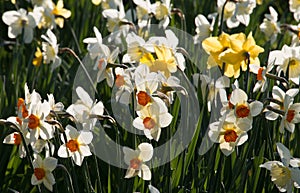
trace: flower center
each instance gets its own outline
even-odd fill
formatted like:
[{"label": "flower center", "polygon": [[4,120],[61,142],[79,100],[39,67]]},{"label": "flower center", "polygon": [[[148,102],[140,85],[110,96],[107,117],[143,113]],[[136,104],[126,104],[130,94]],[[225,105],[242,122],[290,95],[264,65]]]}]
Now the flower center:
[{"label": "flower center", "polygon": [[22,125],[22,120],[18,117],[16,117],[16,121],[18,122],[21,127]]},{"label": "flower center", "polygon": [[72,152],[78,151],[79,149],[79,142],[78,144],[77,140],[74,140],[72,139],[68,141],[66,145],[68,149]]},{"label": "flower center", "polygon": [[150,101],[151,103],[151,98],[146,92],[142,91],[140,91],[137,95],[138,99],[138,103],[143,106],[147,105]]},{"label": "flower center", "polygon": [[260,80],[258,81],[263,80],[263,75],[262,74],[264,69],[262,67],[258,69],[257,78],[257,80]]},{"label": "flower center", "polygon": [[21,141],[22,141],[21,136],[19,133],[14,133],[13,138],[14,136],[14,144],[16,145],[20,145]]},{"label": "flower center", "polygon": [[274,178],[274,183],[280,187],[284,187],[288,183],[291,178],[291,171],[287,168],[289,167],[282,166],[277,164],[273,164],[271,168],[271,175],[273,180]]},{"label": "flower center", "polygon": [[42,180],[45,176],[45,170],[42,168],[35,168],[34,171],[34,175],[36,176],[37,180]]},{"label": "flower center", "polygon": [[289,61],[289,65],[292,66],[296,65],[296,61],[293,59]]},{"label": "flower center", "polygon": [[286,119],[289,123],[290,122],[294,119],[295,114],[295,110],[288,110]]},{"label": "flower center", "polygon": [[229,94],[228,97],[228,107],[229,109],[233,109],[234,107],[234,106],[230,101],[231,94]]},{"label": "flower center", "polygon": [[150,130],[151,129],[155,126],[155,122],[151,117],[147,117],[143,119],[143,123],[145,128]]},{"label": "flower center", "polygon": [[238,118],[244,118],[248,116],[250,112],[250,110],[247,105],[243,104],[241,104],[237,106],[236,109],[236,114]]},{"label": "flower center", "polygon": [[224,138],[226,142],[235,142],[237,138],[238,137],[236,133],[233,129],[228,129],[230,130],[226,130],[224,136]]},{"label": "flower center", "polygon": [[122,86],[125,84],[125,81],[123,76],[118,74],[117,76],[116,74],[116,79],[115,83],[117,87],[121,87]]},{"label": "flower center", "polygon": [[40,124],[40,119],[36,116],[32,114],[29,116],[29,121],[28,126],[30,129],[34,129],[38,127]]},{"label": "flower center", "polygon": [[141,164],[141,160],[137,158],[133,158],[135,159],[130,160],[130,167],[133,169],[138,170]]}]

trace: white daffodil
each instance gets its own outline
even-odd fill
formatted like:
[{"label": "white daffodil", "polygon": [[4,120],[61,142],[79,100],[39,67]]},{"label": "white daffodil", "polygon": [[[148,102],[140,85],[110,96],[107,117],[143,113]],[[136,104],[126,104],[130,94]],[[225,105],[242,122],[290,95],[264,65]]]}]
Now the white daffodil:
[{"label": "white daffodil", "polygon": [[47,94],[48,98],[49,106],[50,104],[50,109],[54,111],[62,111],[64,108],[63,102],[62,104],[61,102],[55,103],[55,100],[53,94]]},{"label": "white daffodil", "polygon": [[195,23],[196,27],[195,32],[196,30],[196,35],[194,37],[194,43],[200,43],[206,38],[210,36],[213,30],[214,20],[211,24],[204,15],[200,14],[195,18]]},{"label": "white daffodil", "polygon": [[48,157],[43,160],[39,155],[37,155],[35,160],[33,160],[34,173],[33,174],[31,180],[31,184],[34,185],[38,185],[43,183],[46,188],[51,191],[53,190],[53,187],[52,187],[55,183],[55,179],[53,173],[52,175],[52,171],[56,168],[57,164],[57,159],[52,157]]},{"label": "white daffodil", "polygon": [[137,110],[140,110],[139,106],[145,106],[149,104],[153,101],[152,98],[152,94],[156,92],[158,88],[159,83],[158,74],[154,72],[150,72],[150,70],[148,66],[146,65],[139,65],[136,69],[134,73],[134,75],[135,85],[137,90],[136,94],[137,100],[138,105],[139,105]]},{"label": "white daffodil", "polygon": [[18,132],[14,132],[8,135],[4,138],[3,143],[8,144],[14,145],[18,146],[18,151],[20,158],[24,158],[26,155],[26,151],[24,145],[27,145],[28,144],[28,140],[27,142],[25,137],[25,144],[22,139],[21,134]]},{"label": "white daffodil", "polygon": [[57,39],[54,33],[49,29],[48,29],[46,33],[47,36],[43,35],[41,37],[47,42],[42,42],[43,58],[43,59],[46,64],[48,64],[52,62],[51,70],[52,68],[52,70],[56,68],[61,64],[61,60],[58,56],[59,46],[59,44],[57,44]]},{"label": "white daffodil", "polygon": [[95,125],[97,119],[90,116],[99,116],[103,115],[104,110],[104,106],[102,102],[101,101],[97,102],[93,102],[93,101],[87,92],[81,87],[76,87],[76,92],[79,98],[76,102],[68,107],[66,111],[73,116],[76,120],[77,121],[82,124],[85,129],[92,129]]},{"label": "white daffodil", "polygon": [[241,120],[237,122],[229,122],[225,121],[225,117],[221,117],[219,121],[211,123],[209,126],[209,130],[208,135],[211,141],[215,143],[220,143],[220,148],[223,153],[227,156],[231,154],[234,150],[235,146],[237,146],[241,145],[247,141],[248,137],[247,131],[252,127],[246,119]]},{"label": "white daffodil", "polygon": [[289,8],[290,10],[293,14],[295,20],[298,21],[300,20],[300,2],[297,0],[289,0]]},{"label": "white daffodil", "polygon": [[[46,29],[52,29],[56,27],[55,16],[52,11],[53,9],[54,3],[53,6],[46,6],[48,5],[42,6],[34,6],[34,7],[33,11],[35,20],[39,29],[43,28]],[[52,0],[51,3],[53,3]]]},{"label": "white daffodil", "polygon": [[[278,103],[272,102],[270,102],[270,106],[275,109],[282,110],[284,110],[284,102],[288,99],[284,99],[287,97],[291,97],[292,98],[288,100],[293,100],[294,97],[298,94],[299,90],[300,89],[290,89],[285,92],[277,86],[274,86],[272,90],[272,98],[276,100],[277,102]],[[272,111],[266,111],[265,117],[269,120],[276,120],[279,116],[280,115]]]},{"label": "white daffodil", "polygon": [[155,4],[151,4],[150,0],[133,0],[133,2],[137,5],[136,9],[138,21],[138,26],[141,28],[146,27],[148,23],[151,16],[149,15],[154,14],[155,10]]},{"label": "white daffodil", "polygon": [[241,89],[237,88],[231,93],[230,100],[230,102],[234,107],[233,111],[230,111],[226,117],[226,120],[229,121],[233,122],[237,120],[235,119],[249,119],[251,126],[252,124],[253,117],[259,115],[263,108],[263,104],[259,101],[254,101],[250,103],[248,103],[248,98],[247,94]]},{"label": "white daffodil", "polygon": [[300,103],[294,103],[293,105],[293,98],[287,95],[286,95],[284,99],[283,109],[285,113],[281,120],[280,126],[279,129],[281,133],[283,133],[285,128],[292,133],[293,133],[295,128],[295,124],[300,122],[300,113],[299,115],[300,109]]},{"label": "white daffodil", "polygon": [[278,14],[274,8],[270,6],[269,8],[270,14],[265,14],[265,17],[262,24],[260,25],[260,29],[266,36],[266,37],[270,39],[271,43],[274,43],[276,39],[278,34],[281,32],[280,27],[280,22],[276,22],[278,21]]},{"label": "white daffodil", "polygon": [[93,29],[94,32],[96,37],[89,37],[84,39],[83,42],[84,43],[88,44],[87,47],[87,49],[92,59],[96,58],[96,57],[102,53],[102,48],[101,48],[103,44],[102,41],[102,36],[97,27],[94,26]]},{"label": "white daffodil", "polygon": [[118,90],[116,93],[116,101],[118,101],[123,104],[128,104],[129,102],[130,96],[133,90],[133,86],[131,81],[130,70],[117,67],[118,68],[115,68],[116,79],[115,80],[115,85]]},{"label": "white daffodil", "polygon": [[277,70],[279,75],[282,70],[285,75],[288,73],[289,75],[289,80],[298,85],[299,85],[300,69],[300,46],[294,47],[290,47],[286,45],[284,45],[281,50],[279,50],[271,51],[269,55],[268,62],[269,63],[274,63],[274,65],[278,65]]},{"label": "white daffodil", "polygon": [[[201,81],[201,85],[202,97],[205,98],[206,98],[206,94],[208,91],[207,100],[208,111],[211,112],[213,101],[215,106],[217,105],[217,97],[218,93],[220,93],[219,95],[222,101],[226,100],[226,92],[225,88],[228,88],[230,83],[230,81],[228,77],[224,76],[222,76],[215,81],[215,80],[206,75],[202,75],[197,74],[193,75],[193,79],[195,86],[198,86],[198,82],[199,78]],[[225,98],[221,98],[224,97],[225,95]]]},{"label": "white daffodil", "polygon": [[155,5],[155,12],[154,14],[156,19],[160,21],[159,23],[159,27],[163,27],[164,29],[168,26],[170,21],[169,17],[171,14],[171,9],[172,7],[171,0],[161,0],[161,3],[160,1],[156,1],[154,7]]},{"label": "white daffodil", "polygon": [[148,185],[148,186],[150,193],[160,193],[158,189],[151,185]]},{"label": "white daffodil", "polygon": [[50,139],[53,138],[55,130],[54,126],[50,125],[47,121],[47,116],[49,115],[50,111],[50,104],[46,101],[43,102],[43,104],[40,100],[37,104],[33,104],[31,103],[29,110],[29,115],[24,121],[26,122],[30,132],[30,142],[33,143],[40,137],[44,140]]},{"label": "white daffodil", "polygon": [[67,125],[65,130],[66,138],[67,136],[67,140],[66,142],[62,133],[61,136],[61,140],[62,140],[64,144],[59,147],[58,152],[58,156],[63,158],[72,157],[76,165],[81,166],[83,161],[84,157],[92,155],[90,151],[90,149],[88,145],[92,142],[93,136],[92,132],[83,130],[79,131],[78,131],[73,127],[71,125]]},{"label": "white daffodil", "polygon": [[[226,20],[226,25],[230,28],[232,28],[237,27],[240,23],[236,18],[234,15],[236,11],[236,3],[234,2],[228,1],[225,6],[224,11],[224,17],[223,15],[225,22]],[[221,15],[223,7],[226,1],[227,0],[219,0],[217,1],[218,11],[219,15]],[[221,21],[220,20],[221,18],[219,16],[219,26]]]},{"label": "white daffodil", "polygon": [[23,33],[23,39],[24,43],[31,43],[33,38],[33,30],[36,26],[36,23],[32,12],[31,12],[27,14],[27,11],[22,8],[17,11],[8,11],[3,13],[2,18],[3,22],[7,25],[9,26],[8,29],[8,37],[11,38],[15,38],[19,35]]},{"label": "white daffodil", "polygon": [[264,92],[266,89],[268,85],[268,83],[267,79],[266,74],[272,70],[274,66],[272,63],[269,63],[267,67],[264,66],[262,67],[252,64],[249,65],[250,71],[256,74],[256,79],[257,81],[254,87],[253,92],[256,92],[260,89],[261,92]]},{"label": "white daffodil", "polygon": [[133,124],[134,127],[140,130],[143,130],[145,135],[148,139],[153,139],[157,141],[159,140],[161,132],[161,128],[167,127],[171,122],[173,117],[172,116],[168,111],[168,110],[165,104],[160,98],[154,97],[152,98],[153,102],[150,105],[143,108],[139,111],[137,111],[138,117],[134,119]]},{"label": "white daffodil", "polygon": [[[300,188],[299,183],[300,185],[300,170],[298,169],[299,165],[300,162],[298,158],[293,158],[290,154],[289,150],[282,144],[280,143],[276,143],[277,147],[277,152],[278,152],[282,162],[278,161],[269,161],[265,163],[260,165],[260,167],[265,168],[271,172],[271,181],[273,181],[280,192],[285,192],[292,193],[293,191],[293,184],[296,188]],[[292,167],[288,166],[291,165]]]},{"label": "white daffodil", "polygon": [[151,180],[151,173],[150,168],[146,165],[143,163],[148,161],[152,158],[153,154],[153,148],[151,144],[147,143],[140,143],[137,150],[133,150],[127,147],[123,147],[124,159],[125,163],[129,166],[126,173],[125,178],[129,178],[133,177],[137,175],[143,179],[144,180]]}]

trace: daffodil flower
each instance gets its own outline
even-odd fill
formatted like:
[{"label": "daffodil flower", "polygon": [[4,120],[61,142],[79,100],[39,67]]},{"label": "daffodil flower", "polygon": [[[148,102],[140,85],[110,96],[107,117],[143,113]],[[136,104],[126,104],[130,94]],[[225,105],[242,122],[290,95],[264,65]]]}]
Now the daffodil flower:
[{"label": "daffodil flower", "polygon": [[48,157],[44,159],[42,159],[38,154],[33,162],[34,172],[31,179],[31,184],[34,185],[38,185],[43,183],[46,188],[51,191],[53,190],[53,186],[55,183],[55,179],[53,173],[52,175],[52,171],[56,168],[57,164],[57,159],[52,157]]},{"label": "daffodil flower", "polygon": [[248,103],[248,97],[247,95],[242,89],[236,88],[231,94],[230,98],[230,102],[233,106],[234,107],[233,111],[230,111],[226,116],[226,120],[229,121],[234,121],[237,119],[247,119],[249,120],[251,125],[252,125],[253,117],[257,116],[261,112],[263,108],[263,104],[259,101],[254,101],[250,103]]},{"label": "daffodil flower", "polygon": [[[265,163],[260,165],[260,167],[265,168],[271,172],[270,174],[271,176],[271,181],[273,181],[280,192],[285,192],[292,193],[293,189],[293,184],[296,188],[300,188],[299,183],[300,185],[300,171],[298,168],[300,163],[298,158],[293,158],[290,154],[289,150],[282,144],[280,143],[276,143],[277,148],[277,152],[278,152],[281,159],[281,163],[280,161],[269,161]],[[289,166],[291,165],[292,167]]]},{"label": "daffodil flower", "polygon": [[296,0],[289,0],[289,8],[290,10],[293,14],[295,20],[298,21],[300,20],[300,2]]},{"label": "daffodil flower", "polygon": [[134,127],[140,130],[144,131],[145,136],[149,139],[153,139],[156,141],[158,141],[160,137],[161,132],[161,128],[167,127],[171,122],[173,117],[172,116],[168,111],[168,110],[165,104],[161,99],[157,97],[152,97],[153,101],[150,105],[143,108],[139,111],[137,111],[138,117],[134,119],[133,124]]},{"label": "daffodil flower", "polygon": [[252,64],[249,65],[250,71],[256,74],[256,79],[257,81],[253,89],[253,92],[257,92],[260,89],[261,92],[264,92],[266,89],[268,85],[268,81],[266,75],[269,72],[273,69],[274,66],[271,62],[267,67],[263,66],[262,67]]},{"label": "daffodil flower", "polygon": [[[224,11],[224,17],[223,15],[225,22],[226,20],[226,25],[230,28],[234,28],[238,26],[241,23],[236,19],[235,15],[236,9],[236,3],[231,1],[228,1],[225,6]],[[222,10],[224,5],[226,1],[227,0],[218,0],[217,3],[218,10],[218,14],[220,15],[222,14]],[[219,18],[219,26],[221,21],[220,20],[221,18]]]},{"label": "daffodil flower", "polygon": [[[288,100],[286,99],[284,98],[289,97],[291,98],[289,100],[293,100],[293,98],[298,94],[299,90],[300,89],[290,89],[285,92],[277,86],[274,86],[272,90],[272,98],[278,101],[278,103],[270,102],[270,106],[275,109],[282,110],[284,110],[284,101]],[[269,120],[276,120],[279,116],[280,115],[272,111],[266,111],[265,117]],[[280,103],[282,104],[279,104]]]},{"label": "daffodil flower", "polygon": [[56,24],[61,28],[63,28],[64,24],[64,20],[63,18],[67,19],[68,18],[71,16],[71,11],[64,8],[62,7],[64,7],[63,0],[58,0],[57,3],[57,5],[53,7],[52,13],[56,16],[60,16],[55,19]]},{"label": "daffodil flower", "polygon": [[65,143],[59,147],[58,152],[58,156],[63,158],[72,157],[76,165],[81,166],[83,161],[84,157],[92,155],[90,151],[90,149],[88,145],[92,142],[93,136],[92,132],[83,130],[79,131],[78,131],[73,127],[71,125],[67,125],[65,130],[66,138],[67,136],[67,140],[66,142],[62,133],[61,136],[61,140]]},{"label": "daffodil flower", "polygon": [[19,35],[23,33],[23,39],[24,43],[31,43],[33,38],[33,30],[36,26],[36,23],[32,12],[31,12],[27,14],[27,11],[22,8],[17,11],[8,11],[4,13],[3,12],[2,18],[3,22],[7,25],[9,26],[8,29],[8,37],[11,38],[15,38]]},{"label": "daffodil flower", "polygon": [[[242,33],[230,35],[230,48],[221,53],[220,53],[219,57],[221,61],[229,65],[232,65],[233,69],[233,71],[228,71],[227,75],[230,77],[234,76],[235,78],[239,77],[240,73],[240,68],[244,71],[248,70],[247,69],[247,63],[251,64],[260,65],[260,61],[259,60],[258,55],[264,51],[265,50],[261,47],[256,45],[256,44],[251,32],[246,38],[246,35]],[[226,76],[226,71],[225,74]]]},{"label": "daffodil flower", "polygon": [[155,12],[154,14],[156,19],[159,20],[160,20],[159,27],[163,27],[165,29],[168,25],[170,21],[169,16],[171,13],[171,6],[172,8],[171,0],[161,0],[161,3],[160,1],[156,1],[155,6]]},{"label": "daffodil flower", "polygon": [[55,100],[53,94],[47,94],[48,98],[49,106],[50,104],[50,109],[54,111],[62,111],[64,108],[63,102],[62,104],[61,102],[55,103]]},{"label": "daffodil flower", "polygon": [[43,35],[41,37],[47,42],[42,42],[43,58],[45,63],[48,64],[52,62],[51,70],[52,68],[52,70],[56,68],[61,64],[61,60],[58,56],[58,52],[59,44],[57,44],[57,39],[55,35],[52,31],[48,29],[46,33],[47,36]]},{"label": "daffodil flower", "polygon": [[196,30],[196,35],[194,37],[194,43],[198,43],[202,42],[202,40],[210,36],[213,30],[214,21],[211,23],[209,23],[209,22],[205,16],[201,14],[199,14],[195,19],[195,23],[196,27],[195,32]]},{"label": "daffodil flower", "polygon": [[225,121],[225,117],[221,117],[219,121],[211,123],[209,126],[209,130],[208,135],[211,141],[215,143],[220,143],[220,148],[223,153],[227,156],[231,154],[234,150],[235,146],[237,146],[241,145],[247,141],[248,137],[247,131],[251,128],[251,126],[248,121],[244,119],[238,122],[231,122]]},{"label": "daffodil flower", "polygon": [[119,101],[120,103],[127,104],[129,103],[129,98],[133,90],[133,86],[131,81],[130,70],[117,67],[118,68],[115,68],[116,79],[115,80],[115,85],[118,90],[116,93],[116,101]]},{"label": "daffodil flower", "polygon": [[274,8],[270,6],[269,8],[270,14],[265,14],[265,17],[262,24],[260,25],[260,29],[264,34],[265,32],[266,37],[269,38],[271,43],[274,43],[276,39],[278,34],[281,32],[280,27],[280,22],[277,22],[278,18],[278,14]]},{"label": "daffodil flower", "polygon": [[290,47],[286,45],[284,45],[281,50],[277,50],[273,51],[270,52],[268,62],[270,63],[274,63],[274,65],[278,65],[277,69],[278,75],[282,70],[285,75],[288,73],[289,75],[289,80],[298,85],[299,85],[300,67],[300,46],[294,47]]},{"label": "daffodil flower", "polygon": [[93,101],[87,92],[81,87],[76,87],[76,92],[79,98],[76,102],[68,107],[66,111],[74,117],[76,121],[77,121],[83,125],[83,126],[86,130],[91,129],[93,128],[97,120],[98,119],[91,117],[94,116],[99,116],[103,115],[104,110],[104,106],[102,102],[101,101],[97,102],[93,102]]},{"label": "daffodil flower", "polygon": [[137,150],[133,150],[127,147],[123,147],[124,159],[125,163],[129,166],[126,173],[125,178],[129,178],[133,177],[137,175],[143,179],[144,180],[151,180],[151,173],[150,169],[144,162],[150,161],[153,155],[153,148],[151,144],[147,143],[140,143]]},{"label": "daffodil flower", "polygon": [[150,15],[155,13],[155,4],[151,4],[150,0],[133,0],[133,2],[137,5],[136,9],[138,21],[138,26],[141,28],[146,27],[148,23],[148,21],[150,17]]},{"label": "daffodil flower", "polygon": [[285,112],[283,117],[282,117],[279,129],[281,133],[283,133],[285,128],[292,133],[293,133],[295,128],[295,124],[300,122],[300,103],[294,103],[293,105],[293,98],[287,95],[284,98],[283,109]]}]

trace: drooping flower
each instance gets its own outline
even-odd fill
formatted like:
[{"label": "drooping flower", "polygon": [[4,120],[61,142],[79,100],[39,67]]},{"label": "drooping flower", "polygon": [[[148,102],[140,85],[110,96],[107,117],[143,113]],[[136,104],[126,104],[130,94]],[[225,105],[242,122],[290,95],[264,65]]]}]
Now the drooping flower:
[{"label": "drooping flower", "polygon": [[63,158],[72,157],[76,165],[81,166],[83,161],[84,157],[92,155],[90,151],[90,149],[88,145],[92,142],[93,136],[92,132],[84,130],[78,131],[73,127],[71,125],[67,125],[65,130],[66,138],[67,136],[67,140],[66,142],[62,133],[61,136],[61,140],[65,143],[59,147],[58,152],[58,156]]},{"label": "drooping flower", "polygon": [[248,137],[247,131],[251,128],[251,126],[248,121],[244,119],[237,122],[231,122],[225,121],[225,117],[221,117],[219,121],[211,123],[209,126],[209,130],[208,135],[211,141],[215,143],[220,143],[220,148],[223,153],[227,156],[231,154],[234,150],[235,146],[237,146],[241,145],[247,141]]},{"label": "drooping flower", "polygon": [[274,8],[270,6],[269,8],[270,14],[265,14],[265,17],[262,24],[260,26],[260,30],[265,33],[266,37],[272,42],[270,43],[274,43],[276,39],[278,34],[281,32],[280,27],[280,22],[277,22],[278,18],[278,14]]},{"label": "drooping flower", "polygon": [[36,26],[36,23],[32,12],[31,12],[27,14],[27,11],[22,8],[17,11],[9,11],[5,12],[2,16],[2,19],[5,24],[9,26],[8,29],[8,37],[11,38],[15,38],[19,35],[23,33],[23,39],[24,43],[31,43],[31,42],[33,38],[33,30]]},{"label": "drooping flower", "polygon": [[133,177],[137,175],[143,179],[144,180],[151,180],[151,172],[149,167],[145,164],[143,163],[148,161],[152,158],[153,154],[153,148],[151,144],[147,143],[140,143],[137,150],[133,150],[127,147],[123,147],[124,159],[125,163],[130,166],[129,167],[126,173],[125,178],[129,178]]},{"label": "drooping flower", "polygon": [[59,46],[59,44],[57,44],[57,39],[55,35],[52,31],[48,29],[46,33],[47,36],[43,35],[41,37],[47,42],[42,42],[43,58],[44,62],[47,64],[51,63],[52,62],[51,70],[52,68],[52,70],[56,68],[61,64],[61,60],[58,56]]},{"label": "drooping flower", "polygon": [[247,69],[247,64],[254,64],[259,66],[260,65],[260,61],[259,60],[258,55],[264,51],[264,49],[256,44],[251,32],[247,37],[244,33],[234,34],[230,36],[230,48],[221,53],[219,57],[221,61],[233,66],[233,71],[229,73],[227,73],[230,77],[234,76],[235,78],[239,77],[240,73],[240,68],[244,71],[248,70]]},{"label": "drooping flower", "polygon": [[168,110],[165,104],[161,99],[157,97],[153,97],[152,100],[154,101],[150,105],[143,108],[139,111],[137,111],[138,117],[134,119],[133,124],[134,127],[140,130],[144,131],[145,136],[149,139],[153,139],[157,141],[159,140],[161,132],[161,128],[167,127],[171,122],[173,117],[172,116],[168,111]]},{"label": "drooping flower", "polygon": [[34,172],[31,179],[31,184],[34,185],[38,185],[43,183],[46,188],[51,191],[53,190],[53,186],[55,183],[55,179],[53,173],[52,175],[52,171],[56,168],[57,164],[57,159],[53,157],[48,157],[44,159],[41,158],[40,155],[37,155],[35,160],[33,162]]},{"label": "drooping flower", "polygon": [[[293,158],[290,154],[289,150],[282,144],[280,143],[276,143],[277,148],[277,152],[278,152],[281,159],[281,163],[280,161],[269,161],[265,163],[260,165],[260,167],[265,168],[271,172],[270,174],[271,176],[271,181],[273,181],[280,192],[285,192],[292,193],[293,185],[297,188],[300,188],[299,183],[300,185],[300,171],[298,168],[300,163],[298,158]],[[289,166],[291,165],[292,167]]]}]

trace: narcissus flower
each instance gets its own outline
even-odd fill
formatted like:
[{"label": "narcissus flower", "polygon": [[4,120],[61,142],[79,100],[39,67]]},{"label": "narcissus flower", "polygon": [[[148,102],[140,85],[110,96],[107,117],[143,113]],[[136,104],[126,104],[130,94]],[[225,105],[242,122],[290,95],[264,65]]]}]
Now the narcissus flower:
[{"label": "narcissus flower", "polygon": [[57,3],[57,5],[53,7],[52,13],[56,16],[60,16],[55,19],[56,24],[61,28],[63,28],[64,24],[64,18],[66,19],[70,17],[71,15],[71,11],[64,8],[62,7],[64,7],[63,0],[58,0]]},{"label": "narcissus flower", "polygon": [[259,66],[260,65],[260,61],[259,60],[258,55],[264,51],[265,50],[261,47],[256,45],[256,44],[251,32],[246,38],[246,35],[242,33],[236,34],[234,34],[230,36],[230,48],[221,53],[219,57],[221,61],[233,66],[233,71],[226,73],[230,77],[234,76],[235,78],[239,77],[240,73],[240,68],[244,71],[248,70],[247,69],[247,64],[254,64]]},{"label": "narcissus flower", "polygon": [[293,14],[295,20],[298,21],[300,20],[300,2],[297,0],[289,0],[289,8],[290,10]]},{"label": "narcissus flower", "polygon": [[274,65],[278,65],[277,70],[279,74],[282,70],[285,75],[288,73],[289,75],[289,80],[290,80],[296,84],[299,85],[300,67],[300,46],[294,47],[290,47],[286,45],[284,45],[281,50],[275,50],[270,52],[268,62],[270,63],[274,63]]},{"label": "narcissus flower", "polygon": [[148,161],[152,158],[153,154],[153,148],[151,144],[147,143],[140,143],[137,150],[133,150],[127,147],[123,147],[124,159],[125,163],[130,166],[127,170],[125,178],[129,178],[133,177],[137,175],[143,179],[144,180],[151,180],[151,173],[150,168],[146,165],[143,163]]},{"label": "narcissus flower", "polygon": [[157,97],[152,97],[153,101],[150,105],[143,108],[139,111],[137,111],[138,117],[134,119],[133,124],[133,126],[140,130],[143,130],[145,135],[148,139],[153,139],[157,141],[159,140],[161,132],[161,128],[167,127],[171,122],[173,117],[172,116],[168,111],[168,110],[165,104],[161,99]]},{"label": "narcissus flower", "polygon": [[287,95],[286,95],[284,99],[283,109],[284,111],[285,112],[283,117],[282,118],[279,129],[281,133],[283,133],[285,128],[292,133],[293,133],[295,128],[295,124],[300,122],[300,113],[299,115],[300,109],[300,103],[294,103],[293,105],[293,98]]},{"label": "narcissus flower", "polygon": [[[282,144],[280,143],[276,143],[277,147],[277,152],[278,152],[282,162],[278,161],[269,161],[265,163],[260,165],[260,167],[265,168],[271,172],[271,181],[273,181],[280,192],[285,192],[292,193],[293,188],[293,184],[296,188],[300,188],[299,183],[300,185],[300,171],[298,168],[300,163],[298,158],[293,158],[290,154],[289,150]],[[288,166],[291,165],[292,167]]]},{"label": "narcissus flower", "polygon": [[204,15],[200,14],[195,18],[196,31],[195,29],[196,33],[196,34],[194,38],[194,42],[196,43],[200,43],[203,39],[209,37],[211,34],[213,30],[214,21],[211,23],[209,23],[209,22]]},{"label": "narcissus flower", "polygon": [[226,115],[226,120],[234,121],[237,119],[247,119],[251,122],[249,123],[252,124],[253,117],[258,115],[262,110],[263,108],[263,104],[259,101],[254,101],[250,103],[248,103],[248,97],[247,95],[242,89],[236,88],[231,94],[229,102],[233,105],[234,108],[232,112],[231,110],[227,116]]},{"label": "narcissus flower", "polygon": [[72,157],[76,165],[81,166],[83,161],[84,157],[92,155],[90,151],[90,149],[88,145],[92,142],[93,136],[92,132],[83,130],[79,131],[78,131],[73,127],[71,125],[67,125],[66,128],[65,133],[67,138],[66,142],[62,133],[61,136],[61,140],[65,143],[59,147],[58,152],[58,156],[63,158]]},{"label": "narcissus flower", "polygon": [[160,1],[156,1],[155,6],[155,10],[154,14],[156,19],[159,20],[160,20],[159,27],[161,27],[166,28],[168,25],[170,21],[169,16],[171,13],[171,6],[172,8],[171,0],[161,0],[161,3]]},{"label": "narcissus flower", "polygon": [[278,14],[274,8],[270,6],[269,8],[270,14],[265,14],[265,17],[262,24],[260,26],[260,30],[265,33],[266,37],[272,42],[270,43],[274,43],[277,37],[278,33],[282,32],[281,31],[280,28],[280,24],[281,23],[277,22],[278,18]]},{"label": "narcissus flower", "polygon": [[250,71],[256,74],[256,79],[257,81],[253,89],[253,92],[257,92],[260,89],[261,92],[264,92],[266,89],[268,85],[268,83],[267,79],[266,74],[272,70],[274,66],[271,62],[267,67],[263,66],[262,67],[252,64],[249,65]]},{"label": "narcissus flower", "polygon": [[225,117],[221,117],[219,121],[211,123],[209,126],[209,130],[208,135],[211,141],[215,143],[220,143],[220,148],[223,153],[227,156],[231,154],[234,150],[235,146],[237,146],[241,145],[247,141],[248,137],[247,131],[251,128],[249,123],[250,122],[245,120],[245,119],[238,122],[229,122],[225,121]]},{"label": "narcissus flower", "polygon": [[133,90],[133,86],[131,81],[130,70],[117,67],[116,69],[115,67],[115,72],[116,76],[115,81],[115,86],[118,90],[116,93],[116,101],[117,101],[124,104],[128,104],[130,96]]},{"label": "narcissus flower", "polygon": [[5,12],[2,16],[2,19],[5,24],[9,26],[8,29],[8,37],[11,38],[15,38],[19,35],[24,31],[23,38],[24,43],[31,43],[31,42],[33,38],[33,28],[37,27],[36,26],[36,23],[33,15],[31,11],[28,15],[25,9],[22,8],[17,11],[9,11]]},{"label": "narcissus flower", "polygon": [[34,185],[38,185],[43,183],[46,188],[51,191],[53,190],[53,187],[52,187],[55,183],[55,179],[53,173],[52,175],[52,171],[56,168],[57,164],[57,159],[52,157],[48,157],[43,160],[38,154],[33,162],[34,172],[31,179],[31,184]]},{"label": "narcissus flower", "polygon": [[51,70],[52,68],[52,70],[56,68],[61,64],[61,60],[58,56],[58,52],[59,44],[57,44],[57,39],[55,35],[51,30],[47,30],[46,35],[48,36],[42,35],[41,37],[47,42],[42,42],[43,58],[45,63],[48,64],[52,62]]}]

